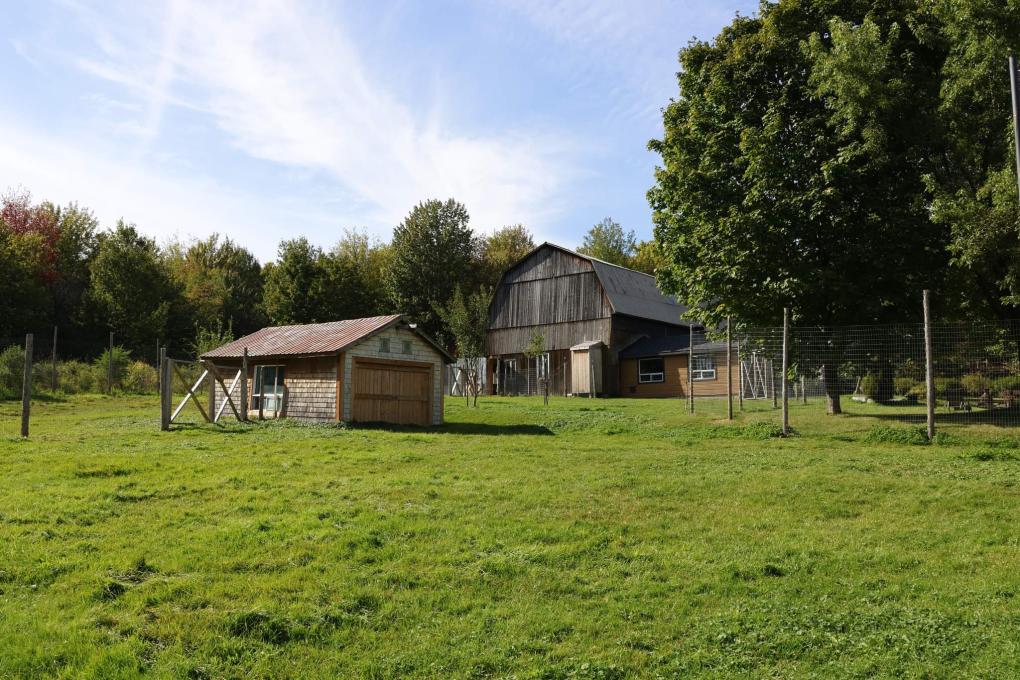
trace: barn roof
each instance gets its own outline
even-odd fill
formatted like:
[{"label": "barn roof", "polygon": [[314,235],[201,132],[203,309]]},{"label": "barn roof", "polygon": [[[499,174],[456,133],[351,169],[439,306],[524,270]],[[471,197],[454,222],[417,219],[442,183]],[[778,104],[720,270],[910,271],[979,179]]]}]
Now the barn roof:
[{"label": "barn roof", "polygon": [[692,323],[682,319],[682,315],[687,312],[687,307],[679,303],[671,296],[667,296],[660,291],[653,276],[617,265],[580,253],[550,242],[545,242],[530,252],[506,271],[509,271],[543,248],[553,248],[590,262],[606,294],[614,314],[618,314],[657,321],[678,326],[688,326]]},{"label": "barn roof", "polygon": [[413,331],[440,352],[447,362],[454,361],[448,352],[416,327],[405,320],[402,314],[390,315],[312,324],[267,327],[203,354],[201,358],[214,359],[240,359],[246,347],[250,358],[269,357],[331,355],[343,351],[359,341],[395,325],[401,324]]},{"label": "barn roof", "polygon": [[[685,334],[661,337],[644,337],[636,341],[622,350],[618,356],[622,359],[687,354],[690,346],[690,336]],[[726,342],[704,342],[704,335],[695,334],[694,354],[726,351]]]}]

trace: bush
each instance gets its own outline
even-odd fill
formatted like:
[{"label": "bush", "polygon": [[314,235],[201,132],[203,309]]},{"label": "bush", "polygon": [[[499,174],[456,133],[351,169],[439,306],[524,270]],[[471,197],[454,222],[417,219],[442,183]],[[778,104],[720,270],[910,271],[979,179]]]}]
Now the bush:
[{"label": "bush", "polygon": [[943,399],[955,400],[962,396],[963,390],[960,380],[956,378],[944,378],[936,377],[934,381],[936,396]]},{"label": "bush", "polygon": [[977,373],[972,373],[963,376],[960,381],[960,385],[965,393],[970,396],[979,396],[991,387],[991,380],[983,374]]},{"label": "bush", "polygon": [[891,399],[894,391],[893,384],[887,373],[883,374],[867,373],[861,380],[859,384],[860,391],[870,400],[878,402],[885,402]]},{"label": "bush", "polygon": [[93,392],[104,382],[97,380],[97,369],[92,365],[76,360],[68,360],[59,364],[59,385],[61,390],[71,394]]},{"label": "bush", "polygon": [[7,399],[15,398],[21,394],[24,369],[24,351],[22,347],[15,345],[11,345],[0,352],[0,398]]},{"label": "bush", "polygon": [[923,392],[924,384],[920,383],[909,377],[898,377],[894,379],[894,391],[896,395],[903,396],[907,396],[911,394],[916,386],[920,386]]},{"label": "bush", "polygon": [[156,391],[157,383],[157,372],[155,368],[141,361],[134,361],[128,366],[123,387],[126,391],[138,393],[151,393]]},{"label": "bush", "polygon": [[1007,391],[1016,392],[1020,392],[1020,376],[1010,375],[997,378],[992,381],[994,391],[1000,393]]},{"label": "bush", "polygon": [[[112,347],[113,355],[113,388],[123,388],[127,375],[128,367],[130,363],[130,354],[125,348],[118,346]],[[108,367],[110,351],[108,348],[95,360],[94,365],[97,376],[100,380],[96,388],[104,390],[108,388]]]}]

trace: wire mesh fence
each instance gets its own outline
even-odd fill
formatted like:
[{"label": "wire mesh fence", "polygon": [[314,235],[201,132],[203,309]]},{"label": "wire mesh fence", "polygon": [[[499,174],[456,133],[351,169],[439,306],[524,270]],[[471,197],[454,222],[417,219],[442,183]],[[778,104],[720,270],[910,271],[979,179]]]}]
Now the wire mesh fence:
[{"label": "wire mesh fence", "polygon": [[[789,328],[786,381],[782,376],[783,327],[741,328],[735,333],[739,379],[739,398],[748,409],[780,411],[784,392],[790,407],[791,424],[796,429],[798,417],[808,420],[819,414],[845,414],[852,429],[853,417],[860,417],[861,427],[874,427],[874,420],[922,424],[927,423],[928,401],[924,323],[856,326]],[[983,424],[1004,427],[1020,427],[1020,321],[931,323],[933,408],[935,424]]]}]

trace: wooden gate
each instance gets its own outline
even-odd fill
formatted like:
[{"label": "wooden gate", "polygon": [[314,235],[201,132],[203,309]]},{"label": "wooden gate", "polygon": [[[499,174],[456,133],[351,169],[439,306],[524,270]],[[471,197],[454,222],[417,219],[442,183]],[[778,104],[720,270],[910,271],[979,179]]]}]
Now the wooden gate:
[{"label": "wooden gate", "polygon": [[385,422],[399,424],[431,425],[432,375],[433,368],[430,364],[377,359],[355,358],[352,379],[352,420],[362,422]]}]

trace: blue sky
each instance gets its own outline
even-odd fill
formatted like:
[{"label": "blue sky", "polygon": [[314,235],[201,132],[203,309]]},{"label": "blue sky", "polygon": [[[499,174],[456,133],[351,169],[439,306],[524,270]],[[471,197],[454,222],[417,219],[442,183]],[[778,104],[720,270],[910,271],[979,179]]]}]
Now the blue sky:
[{"label": "blue sky", "polygon": [[737,13],[753,14],[757,1],[626,2],[595,0],[540,1],[316,2],[63,2],[5,3],[0,34],[0,190],[24,186],[38,200],[76,201],[94,210],[105,227],[122,217],[158,239],[201,237],[219,231],[246,245],[263,261],[273,258],[279,240],[300,235],[328,248],[350,227],[385,239],[419,199],[454,197],[467,205],[474,230],[485,233],[506,224],[523,223],[540,239],[575,247],[592,224],[609,215],[644,238],[651,234],[650,212],[645,199],[656,160],[645,144],[661,131],[660,109],[675,92],[676,52],[693,37],[710,38]]}]

